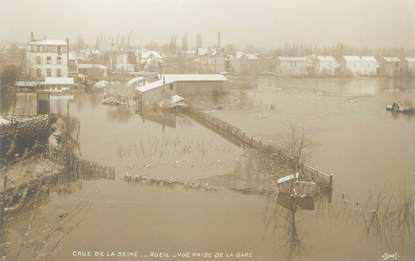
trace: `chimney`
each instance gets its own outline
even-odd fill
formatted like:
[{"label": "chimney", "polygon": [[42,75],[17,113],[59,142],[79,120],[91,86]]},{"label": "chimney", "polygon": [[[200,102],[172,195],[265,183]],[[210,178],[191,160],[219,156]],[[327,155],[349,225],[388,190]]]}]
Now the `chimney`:
[{"label": "chimney", "polygon": [[35,33],[31,32],[30,37],[30,41],[34,41],[34,34]]},{"label": "chimney", "polygon": [[66,63],[67,67],[67,71],[69,71],[69,66],[68,68],[69,64],[69,38],[66,38],[67,48],[67,58]]},{"label": "chimney", "polygon": [[221,48],[221,32],[218,32],[218,48]]}]

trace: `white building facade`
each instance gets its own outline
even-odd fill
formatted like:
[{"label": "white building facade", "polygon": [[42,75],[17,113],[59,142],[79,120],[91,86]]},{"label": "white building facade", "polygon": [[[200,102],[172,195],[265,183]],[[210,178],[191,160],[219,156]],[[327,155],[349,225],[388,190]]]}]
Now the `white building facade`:
[{"label": "white building facade", "polygon": [[26,51],[26,62],[27,72],[30,78],[34,79],[39,80],[43,79],[47,77],[68,77],[68,49],[69,44],[68,41],[58,40],[44,39],[46,40],[32,40],[29,45]]},{"label": "white building facade", "polygon": [[378,72],[379,64],[375,57],[371,56],[343,56],[342,63],[342,72],[346,74],[350,74],[353,76],[376,76]]},{"label": "white building facade", "polygon": [[332,56],[316,56],[315,67],[315,73],[319,75],[321,75],[332,76],[336,74],[339,69],[340,66],[336,59]]}]

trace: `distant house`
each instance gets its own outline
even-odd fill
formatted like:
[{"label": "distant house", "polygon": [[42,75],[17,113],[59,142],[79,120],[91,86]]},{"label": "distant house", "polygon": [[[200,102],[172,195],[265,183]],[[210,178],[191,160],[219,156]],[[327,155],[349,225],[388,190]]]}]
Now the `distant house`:
[{"label": "distant house", "polygon": [[341,69],[344,74],[349,74],[353,76],[376,76],[378,72],[379,64],[375,57],[371,56],[343,56],[340,63],[341,63]]},{"label": "distant house", "polygon": [[209,72],[209,50],[206,48],[199,48],[195,51],[197,51],[197,57],[199,68],[199,73]]},{"label": "distant house", "polygon": [[111,55],[110,60],[111,70],[110,70],[112,73],[123,74],[134,72],[136,68],[136,64],[129,63],[129,57],[125,47],[119,45],[115,45],[111,47]]},{"label": "distant house", "polygon": [[211,51],[209,55],[209,72],[214,73],[220,73],[225,71],[226,69],[226,56],[223,48],[217,48],[212,50]]},{"label": "distant house", "polygon": [[121,73],[128,72],[128,58],[127,54],[117,54],[115,57],[115,73]]},{"label": "distant house", "polygon": [[226,55],[223,49],[221,48],[210,49],[204,48],[198,48],[196,51],[196,62],[198,66],[198,69],[199,73],[220,73],[225,71],[226,69]]},{"label": "distant house", "polygon": [[405,57],[405,58],[403,62],[403,71],[405,75],[405,76],[414,77],[415,75],[415,57]]},{"label": "distant house", "polygon": [[251,75],[256,74],[260,71],[258,67],[259,63],[258,56],[255,54],[240,52],[239,51],[236,55],[231,57],[230,62],[232,69],[233,73],[237,74],[246,75]]},{"label": "distant house", "polygon": [[141,54],[140,58],[140,62],[141,68],[142,68],[147,71],[158,71],[162,67],[163,61],[164,61],[162,56],[159,52],[155,51],[148,50],[144,50]]},{"label": "distant house", "polygon": [[227,79],[222,74],[166,74],[161,76],[161,79],[136,87],[137,94],[136,98],[138,111],[157,108],[159,102],[170,98],[177,94],[186,98],[196,95],[213,95],[218,91],[223,91],[224,83]]},{"label": "distant house", "polygon": [[302,76],[306,74],[307,72],[307,68],[306,57],[302,56],[304,57],[279,57],[277,58],[276,67],[276,73],[283,75],[292,76]]},{"label": "distant house", "polygon": [[78,73],[78,58],[73,52],[69,52],[68,59],[68,76],[71,77],[77,77]]},{"label": "distant house", "polygon": [[401,62],[399,58],[397,57],[383,57],[381,60],[380,66],[381,73],[383,76],[390,77],[396,77],[400,76],[401,70]]},{"label": "distant house", "polygon": [[332,56],[317,56],[313,55],[308,57],[311,59],[311,72],[316,75],[327,76],[334,76],[339,70],[340,66],[336,59]]},{"label": "distant house", "polygon": [[193,60],[196,58],[197,58],[197,50],[186,50],[184,53],[184,54],[186,58],[186,59]]},{"label": "distant house", "polygon": [[93,80],[100,80],[105,78],[108,77],[108,73],[109,69],[107,66],[99,64],[79,64],[78,67],[78,72],[88,76],[88,78],[89,78]]}]

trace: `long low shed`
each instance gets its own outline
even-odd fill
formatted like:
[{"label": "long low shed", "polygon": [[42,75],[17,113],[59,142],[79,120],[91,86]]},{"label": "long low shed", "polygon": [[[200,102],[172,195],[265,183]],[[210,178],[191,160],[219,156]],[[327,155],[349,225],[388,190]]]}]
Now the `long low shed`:
[{"label": "long low shed", "polygon": [[186,98],[197,95],[214,95],[215,92],[222,91],[224,87],[224,82],[228,80],[226,77],[220,74],[166,74],[159,77],[159,80],[142,85],[135,88],[137,91],[137,110],[143,110],[148,109],[156,106],[160,101],[168,99],[177,94]]}]

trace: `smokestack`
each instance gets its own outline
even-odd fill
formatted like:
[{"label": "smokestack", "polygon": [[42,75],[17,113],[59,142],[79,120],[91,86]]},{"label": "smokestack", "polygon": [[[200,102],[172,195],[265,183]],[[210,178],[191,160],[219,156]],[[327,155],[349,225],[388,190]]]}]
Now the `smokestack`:
[{"label": "smokestack", "polygon": [[221,32],[218,32],[218,48],[221,48]]},{"label": "smokestack", "polygon": [[67,76],[65,77],[68,77],[69,67],[69,38],[66,38],[67,48],[67,58],[66,62],[67,68]]},{"label": "smokestack", "polygon": [[34,34],[35,33],[31,32],[30,37],[30,41],[33,41],[34,39]]}]

